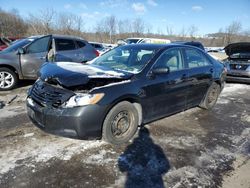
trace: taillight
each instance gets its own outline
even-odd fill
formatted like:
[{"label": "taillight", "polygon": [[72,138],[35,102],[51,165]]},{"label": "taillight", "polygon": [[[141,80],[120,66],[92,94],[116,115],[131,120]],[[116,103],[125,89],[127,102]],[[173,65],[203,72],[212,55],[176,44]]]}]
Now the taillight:
[{"label": "taillight", "polygon": [[96,50],[94,50],[94,54],[95,52],[96,56],[99,56],[100,55],[98,51]]}]

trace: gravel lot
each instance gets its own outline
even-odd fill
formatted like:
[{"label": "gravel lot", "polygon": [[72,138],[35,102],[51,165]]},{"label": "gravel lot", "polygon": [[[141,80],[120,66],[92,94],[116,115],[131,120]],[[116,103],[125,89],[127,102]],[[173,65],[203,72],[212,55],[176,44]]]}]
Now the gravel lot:
[{"label": "gravel lot", "polygon": [[250,89],[250,85],[236,84],[230,84],[226,85],[213,111],[207,111],[197,108],[192,109],[152,123],[139,130],[135,138],[128,144],[118,147],[113,146],[101,141],[87,141],[68,139],[47,134],[41,131],[32,124],[26,115],[25,102],[26,91],[29,86],[23,86],[13,91],[0,93],[0,187],[146,187],[212,187],[250,187]]}]

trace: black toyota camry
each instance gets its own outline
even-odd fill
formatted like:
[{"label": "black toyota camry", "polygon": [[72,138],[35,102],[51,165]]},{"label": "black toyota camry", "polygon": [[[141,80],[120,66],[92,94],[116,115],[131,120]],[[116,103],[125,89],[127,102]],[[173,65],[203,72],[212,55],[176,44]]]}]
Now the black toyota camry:
[{"label": "black toyota camry", "polygon": [[225,77],[225,70],[224,65],[214,59],[198,48],[190,46],[177,44],[134,44],[117,47],[110,51],[86,64],[80,64],[69,62],[46,63],[41,68],[39,74],[39,78],[28,92],[27,103],[28,115],[35,125],[47,132],[58,135],[74,138],[82,139],[101,138],[113,144],[120,144],[126,142],[131,139],[136,132],[139,126],[166,116],[194,107],[199,106],[205,109],[210,109],[214,106],[221,91],[223,89]]}]

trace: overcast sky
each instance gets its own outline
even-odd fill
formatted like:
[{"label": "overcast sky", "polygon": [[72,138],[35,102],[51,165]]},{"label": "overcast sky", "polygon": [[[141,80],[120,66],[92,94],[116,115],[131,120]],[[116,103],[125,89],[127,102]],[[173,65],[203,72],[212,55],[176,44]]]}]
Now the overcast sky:
[{"label": "overcast sky", "polygon": [[161,31],[166,33],[166,25],[170,26],[174,31],[175,33],[179,33],[182,28],[187,28],[191,25],[194,25],[198,27],[198,34],[204,34],[216,32],[221,28],[225,28],[227,26],[233,21],[241,21],[244,30],[250,30],[250,0],[137,0],[76,0],[62,0],[58,1],[46,0],[0,0],[0,7],[5,10],[17,9],[20,15],[26,17],[30,14],[36,14],[41,10],[51,7],[58,12],[70,12],[82,16],[86,27],[93,28],[97,21],[101,20],[103,17],[113,15],[120,19],[134,19],[140,17],[152,28],[154,28],[154,32]]}]

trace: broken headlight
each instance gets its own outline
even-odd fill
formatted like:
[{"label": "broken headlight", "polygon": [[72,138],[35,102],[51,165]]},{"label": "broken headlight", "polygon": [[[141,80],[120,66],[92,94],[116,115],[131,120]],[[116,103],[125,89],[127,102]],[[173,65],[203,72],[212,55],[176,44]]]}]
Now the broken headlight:
[{"label": "broken headlight", "polygon": [[100,101],[103,97],[104,95],[103,93],[91,94],[81,94],[79,93],[75,95],[70,98],[63,106],[63,107],[68,108],[80,106],[90,105],[91,104],[95,104]]}]

